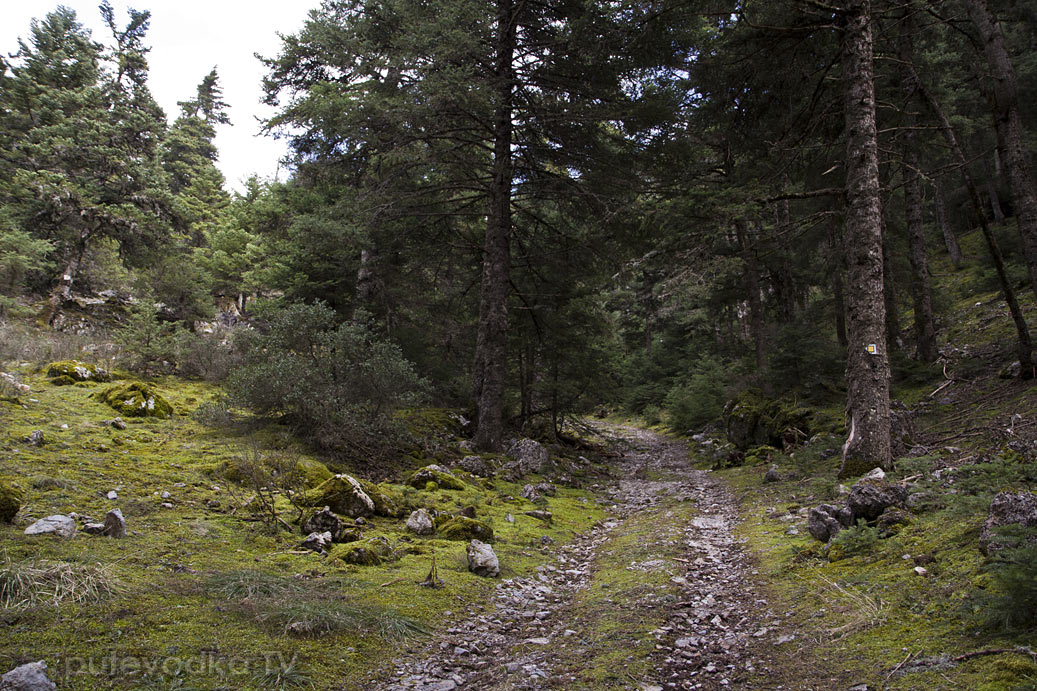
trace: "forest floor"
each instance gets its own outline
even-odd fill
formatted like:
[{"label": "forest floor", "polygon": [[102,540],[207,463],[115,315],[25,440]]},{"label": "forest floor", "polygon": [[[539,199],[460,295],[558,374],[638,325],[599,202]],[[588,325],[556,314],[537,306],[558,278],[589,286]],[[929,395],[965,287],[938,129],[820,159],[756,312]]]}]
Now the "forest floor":
[{"label": "forest floor", "polygon": [[385,678],[370,682],[380,688],[448,691],[457,688],[500,689],[720,689],[737,687],[767,689],[826,689],[836,682],[811,671],[809,682],[798,673],[796,633],[784,622],[791,613],[772,606],[761,586],[751,553],[733,531],[738,520],[737,502],[727,486],[711,472],[692,468],[688,445],[639,428],[617,426],[604,430],[618,440],[622,452],[613,465],[613,481],[605,491],[608,517],[557,551],[555,562],[538,567],[536,576],[506,579],[497,586],[493,609],[476,611],[449,628],[445,635],[408,650]]}]

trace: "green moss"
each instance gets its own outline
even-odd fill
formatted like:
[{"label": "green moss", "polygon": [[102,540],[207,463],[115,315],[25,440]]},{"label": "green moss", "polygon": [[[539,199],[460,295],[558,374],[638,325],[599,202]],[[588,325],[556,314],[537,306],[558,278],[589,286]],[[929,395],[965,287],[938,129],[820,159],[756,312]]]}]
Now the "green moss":
[{"label": "green moss", "polygon": [[458,478],[442,469],[437,466],[426,466],[413,473],[406,483],[414,488],[427,488],[428,483],[435,482],[439,489],[450,490],[466,490],[466,484]]},{"label": "green moss", "polygon": [[21,506],[22,496],[21,492],[14,486],[0,479],[0,522],[8,523],[12,523]]},{"label": "green moss", "polygon": [[296,465],[296,471],[299,481],[303,488],[308,489],[314,488],[333,477],[333,473],[324,464],[319,461],[307,458],[301,458]]},{"label": "green moss", "polygon": [[759,465],[772,462],[777,456],[782,455],[780,451],[772,446],[766,445],[762,445],[751,449],[746,452],[744,461],[746,465]]},{"label": "green moss", "polygon": [[381,537],[376,537],[357,542],[335,546],[329,554],[329,559],[342,561],[346,563],[361,566],[378,566],[391,557],[392,551],[387,540]]},{"label": "green moss", "polygon": [[48,380],[52,385],[59,386],[67,386],[76,384],[79,381],[70,376],[66,375],[59,375]]},{"label": "green moss", "polygon": [[172,417],[173,409],[169,402],[150,385],[142,382],[133,382],[128,384],[113,386],[92,395],[96,399],[106,404],[122,416],[127,417],[143,417],[166,418]]},{"label": "green moss", "polygon": [[109,374],[95,365],[76,360],[51,362],[45,369],[46,376],[51,379],[51,383],[59,383],[55,380],[60,379],[64,384],[69,380],[76,382],[90,381],[105,382],[110,380]]},{"label": "green moss", "polygon": [[357,479],[366,494],[371,498],[375,506],[375,515],[393,518],[401,518],[407,510],[404,498],[400,490],[388,483],[377,484],[363,479]]},{"label": "green moss", "polygon": [[491,543],[494,539],[493,529],[482,521],[461,516],[456,516],[447,519],[437,524],[438,533],[446,540],[462,540],[467,541],[475,539]]},{"label": "green moss", "polygon": [[876,466],[875,461],[866,459],[848,456],[841,472],[838,477],[839,480],[861,476],[873,470]]}]

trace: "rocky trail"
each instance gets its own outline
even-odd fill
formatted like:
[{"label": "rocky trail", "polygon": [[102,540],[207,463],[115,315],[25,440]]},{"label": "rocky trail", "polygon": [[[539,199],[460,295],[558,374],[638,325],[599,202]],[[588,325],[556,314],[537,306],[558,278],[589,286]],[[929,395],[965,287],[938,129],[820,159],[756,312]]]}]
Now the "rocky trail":
[{"label": "rocky trail", "polygon": [[710,473],[691,469],[686,446],[640,429],[613,428],[608,431],[623,438],[623,454],[615,463],[612,485],[603,492],[611,500],[610,517],[556,551],[554,563],[540,567],[535,577],[506,579],[498,585],[491,610],[471,612],[440,635],[399,657],[378,688],[448,691],[455,689],[648,689],[807,688],[782,682],[775,660],[783,646],[795,638],[781,628],[784,614],[769,610],[767,601],[754,591],[750,559],[732,531],[737,519],[734,499]]}]

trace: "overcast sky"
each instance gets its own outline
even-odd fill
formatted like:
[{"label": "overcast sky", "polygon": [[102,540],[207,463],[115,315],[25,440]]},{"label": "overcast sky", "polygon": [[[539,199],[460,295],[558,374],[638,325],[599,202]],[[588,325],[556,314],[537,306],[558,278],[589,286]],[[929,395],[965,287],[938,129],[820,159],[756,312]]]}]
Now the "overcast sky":
[{"label": "overcast sky", "polygon": [[[279,52],[280,42],[276,33],[291,34],[300,29],[309,9],[317,5],[319,0],[135,0],[111,0],[120,24],[125,24],[127,6],[151,11],[151,23],[147,38],[150,68],[149,87],[171,121],[179,113],[177,102],[193,96],[198,82],[216,65],[233,126],[218,126],[216,142],[221,156],[218,164],[232,189],[241,189],[241,180],[253,173],[272,178],[277,173],[278,161],[286,152],[283,142],[259,135],[257,118],[268,117],[273,111],[261,104],[261,79],[265,71],[253,53],[272,56]],[[92,30],[94,40],[108,44],[109,37],[101,22],[97,0],[0,0],[0,49],[5,55],[16,51],[18,37],[28,39],[31,18],[42,18],[60,3],[75,10],[79,21]]]}]

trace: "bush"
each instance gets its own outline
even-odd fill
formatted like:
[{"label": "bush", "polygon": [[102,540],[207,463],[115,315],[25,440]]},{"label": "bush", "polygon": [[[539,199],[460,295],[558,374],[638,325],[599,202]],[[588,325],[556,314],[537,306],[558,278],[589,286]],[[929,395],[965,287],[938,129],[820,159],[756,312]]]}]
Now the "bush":
[{"label": "bush", "polygon": [[378,339],[365,324],[358,322],[337,323],[334,311],[320,303],[312,305],[295,304],[271,314],[269,332],[243,334],[244,364],[228,378],[228,388],[236,401],[262,415],[280,415],[299,432],[325,450],[343,452],[356,457],[365,457],[390,448],[402,433],[391,417],[395,410],[410,403],[423,383],[395,345]]},{"label": "bush", "polygon": [[[1019,541],[1020,546],[1000,550],[986,569],[991,577],[990,588],[979,596],[982,611],[988,625],[1008,629],[1031,629],[1037,626],[1037,543],[1028,542],[1024,534]],[[1031,529],[1022,533],[1029,533],[1030,539],[1037,536],[1037,531]]]},{"label": "bush", "polygon": [[728,383],[721,374],[727,370],[722,363],[712,358],[705,357],[696,364],[696,372],[687,379],[671,388],[665,399],[665,406],[669,414],[669,427],[676,432],[686,432],[700,429],[707,424],[716,420],[721,416],[726,398],[725,394]]}]

